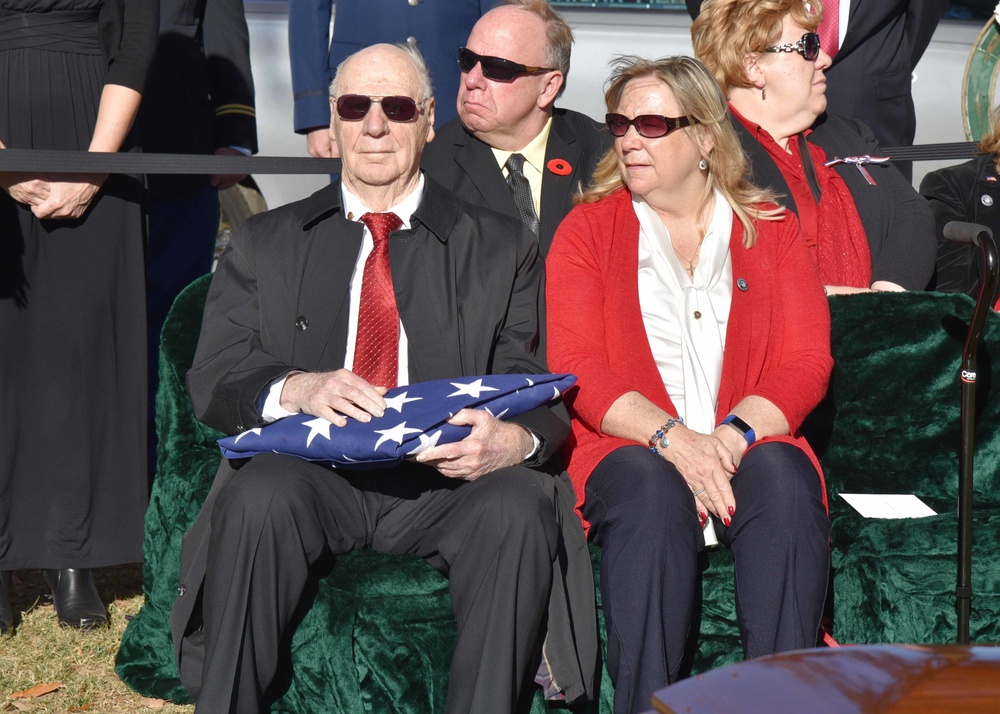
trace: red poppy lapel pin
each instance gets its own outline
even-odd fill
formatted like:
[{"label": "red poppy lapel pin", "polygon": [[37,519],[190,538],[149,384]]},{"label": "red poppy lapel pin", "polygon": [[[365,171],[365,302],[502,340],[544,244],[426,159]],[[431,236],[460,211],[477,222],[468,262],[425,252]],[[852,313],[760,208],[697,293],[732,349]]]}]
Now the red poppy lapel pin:
[{"label": "red poppy lapel pin", "polygon": [[548,161],[546,165],[549,171],[560,176],[566,176],[572,173],[572,166],[564,159],[555,158]]}]

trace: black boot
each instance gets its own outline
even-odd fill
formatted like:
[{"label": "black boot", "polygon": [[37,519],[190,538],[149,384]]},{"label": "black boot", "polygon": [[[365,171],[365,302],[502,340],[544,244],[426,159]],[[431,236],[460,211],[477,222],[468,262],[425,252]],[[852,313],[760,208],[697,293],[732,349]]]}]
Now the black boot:
[{"label": "black boot", "polygon": [[13,632],[13,612],[9,597],[11,581],[11,571],[0,571],[0,636],[6,635]]},{"label": "black boot", "polygon": [[107,624],[107,612],[94,584],[90,569],[51,569],[45,571],[44,575],[52,594],[58,620],[61,626],[77,628],[83,630],[90,630]]}]

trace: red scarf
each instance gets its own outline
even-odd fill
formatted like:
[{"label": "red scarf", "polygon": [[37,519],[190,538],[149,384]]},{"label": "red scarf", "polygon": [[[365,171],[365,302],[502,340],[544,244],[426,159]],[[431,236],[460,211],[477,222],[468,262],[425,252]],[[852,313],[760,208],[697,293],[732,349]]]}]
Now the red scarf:
[{"label": "red scarf", "polygon": [[798,215],[804,234],[815,236],[815,242],[806,240],[823,285],[869,288],[871,284],[871,257],[867,236],[848,186],[834,169],[824,165],[827,159],[825,151],[815,144],[808,144],[817,179],[821,197],[817,205],[811,192],[802,159],[799,154],[798,136],[789,138],[790,153],[786,151],[761,127],[732,110],[734,114],[769,153],[788,184],[798,207]]}]

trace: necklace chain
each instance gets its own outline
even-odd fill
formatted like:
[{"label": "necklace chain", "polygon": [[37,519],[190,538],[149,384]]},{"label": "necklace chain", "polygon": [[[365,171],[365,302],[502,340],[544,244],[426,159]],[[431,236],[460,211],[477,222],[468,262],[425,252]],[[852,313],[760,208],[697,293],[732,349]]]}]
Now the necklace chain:
[{"label": "necklace chain", "polygon": [[675,254],[683,261],[687,264],[686,271],[692,281],[694,280],[695,262],[699,258],[700,250],[705,239],[707,231],[702,232],[702,233],[692,257],[689,259],[680,254],[675,247],[674,250]]}]

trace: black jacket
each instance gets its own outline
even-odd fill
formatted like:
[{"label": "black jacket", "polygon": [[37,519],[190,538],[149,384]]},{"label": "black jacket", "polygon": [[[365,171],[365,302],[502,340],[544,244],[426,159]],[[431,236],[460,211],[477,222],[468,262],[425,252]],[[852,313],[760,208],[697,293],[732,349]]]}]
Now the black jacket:
[{"label": "black jacket", "polygon": [[[257,140],[253,80],[251,74],[248,31],[242,0],[160,0],[160,31],[155,64],[138,116],[143,150],[153,153],[212,154],[217,148],[235,146],[257,152]],[[209,176],[149,176],[150,192],[156,196],[192,191],[208,185]]]},{"label": "black jacket", "polygon": [[[573,206],[573,196],[589,183],[597,163],[612,144],[613,139],[603,126],[584,114],[568,110],[555,109],[546,149],[541,196],[539,245],[543,258],[547,253],[557,227]],[[421,164],[424,171],[458,196],[474,204],[488,207],[514,217],[520,216],[510,190],[490,147],[467,131],[457,117],[442,127],[425,150]],[[559,158],[569,166],[569,172],[564,175],[554,172],[549,164]]]},{"label": "black jacket", "polygon": [[[198,419],[227,434],[237,434],[258,423],[258,397],[271,382],[291,370],[330,371],[344,366],[349,315],[349,287],[363,235],[362,225],[343,216],[339,180],[303,200],[253,217],[239,230],[220,262],[210,289],[197,352],[188,376],[188,387]],[[409,344],[409,375],[411,382],[490,373],[547,371],[534,352],[539,330],[538,298],[544,269],[535,239],[519,221],[460,201],[428,177],[421,203],[411,220],[412,228],[391,234],[389,255],[397,301]],[[597,648],[592,573],[582,528],[573,510],[572,488],[566,475],[539,474],[555,489],[563,531],[572,562],[562,571],[558,562],[553,598],[562,596],[563,605],[550,603],[550,629],[564,639],[549,656],[569,697],[590,695]],[[203,509],[182,542],[179,595],[171,614],[171,625],[182,683],[192,692],[200,688],[203,645],[200,636],[198,598],[206,568],[212,508],[217,494],[235,472],[224,460]],[[514,419],[541,437],[541,451],[528,466],[543,464],[556,454],[569,432],[568,419],[560,408],[540,407]],[[552,622],[554,612],[564,612],[573,623],[560,628]]]},{"label": "black jacket", "polygon": [[928,201],[933,214],[937,232],[937,262],[934,289],[944,292],[963,292],[975,298],[978,294],[980,281],[980,249],[976,246],[951,242],[943,237],[943,228],[949,221],[963,221],[981,224],[991,229],[994,236],[1000,236],[1000,177],[995,166],[996,156],[992,154],[983,154],[970,161],[928,173],[921,182],[920,192]]}]

